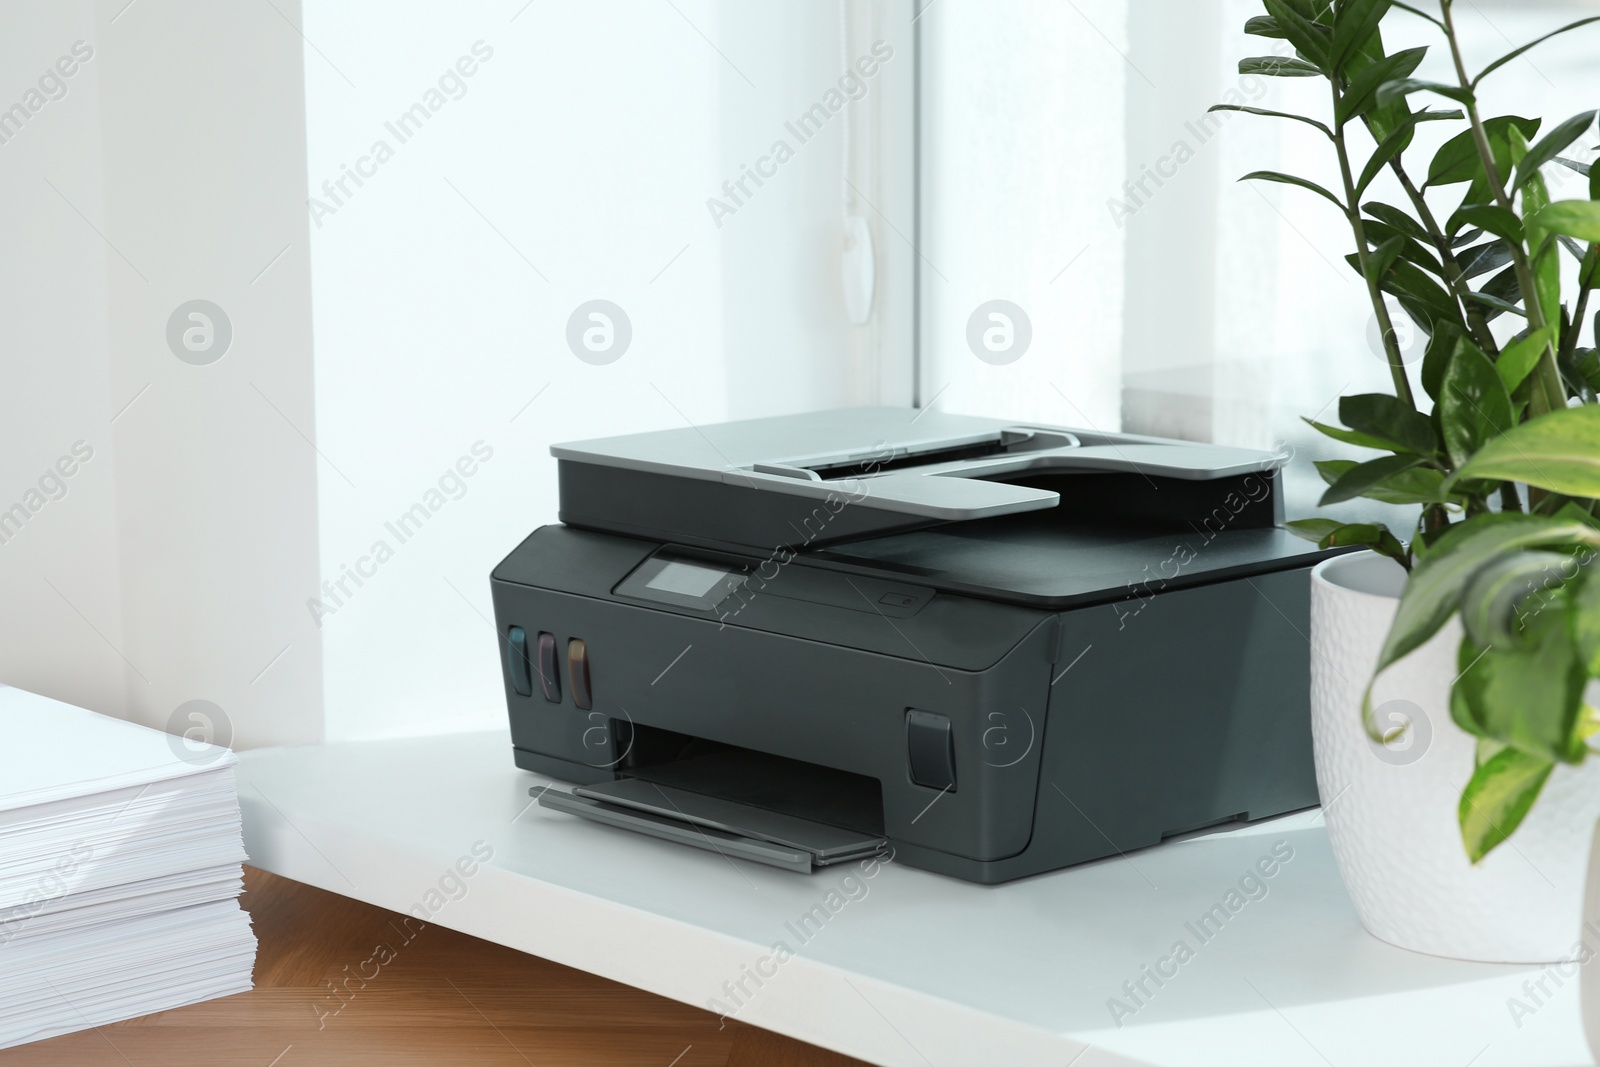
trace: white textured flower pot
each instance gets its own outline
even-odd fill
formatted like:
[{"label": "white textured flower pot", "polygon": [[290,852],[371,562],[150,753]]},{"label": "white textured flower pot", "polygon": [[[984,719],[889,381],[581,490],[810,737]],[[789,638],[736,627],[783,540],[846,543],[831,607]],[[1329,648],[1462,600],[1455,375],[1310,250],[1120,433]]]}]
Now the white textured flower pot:
[{"label": "white textured flower pot", "polygon": [[1396,610],[1405,575],[1397,563],[1368,552],[1326,560],[1313,570],[1311,609],[1313,739],[1317,779],[1336,863],[1364,926],[1377,937],[1404,948],[1442,956],[1491,962],[1544,963],[1577,958],[1590,842],[1600,813],[1600,760],[1590,759],[1581,767],[1558,766],[1519,831],[1475,867],[1467,860],[1458,829],[1457,806],[1474,767],[1475,739],[1451,722],[1448,693],[1458,671],[1459,622],[1454,620],[1429,642],[1382,674],[1372,696],[1380,727],[1387,730],[1410,720],[1411,726],[1389,746],[1370,742],[1360,722],[1361,699]]}]

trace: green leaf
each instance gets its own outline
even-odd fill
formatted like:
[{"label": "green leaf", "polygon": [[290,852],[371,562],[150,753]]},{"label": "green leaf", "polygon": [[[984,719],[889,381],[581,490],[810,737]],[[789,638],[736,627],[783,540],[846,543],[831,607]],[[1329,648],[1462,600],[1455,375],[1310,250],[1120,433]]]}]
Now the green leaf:
[{"label": "green leaf", "polygon": [[1280,172],[1260,170],[1246,174],[1238,180],[1263,180],[1296,186],[1312,191],[1324,197],[1344,211],[1346,206],[1333,194],[1321,186],[1308,180]]},{"label": "green leaf", "polygon": [[1388,82],[1379,87],[1376,92],[1377,103],[1381,105],[1387,104],[1415,92],[1432,92],[1468,105],[1475,103],[1474,93],[1459,86],[1417,79],[1405,78]]},{"label": "green leaf", "polygon": [[[1375,143],[1381,143],[1413,114],[1408,100],[1402,99],[1388,104],[1368,108],[1361,116],[1361,120]],[[1387,58],[1381,29],[1375,29],[1360,46],[1343,61],[1342,68],[1338,73],[1342,74],[1345,84],[1371,66]]]},{"label": "green leaf", "polygon": [[1383,290],[1396,296],[1411,317],[1431,335],[1438,329],[1441,323],[1464,326],[1459,308],[1454,298],[1442,286],[1413,264],[1402,259],[1394,262],[1382,283]]},{"label": "green leaf", "polygon": [[1457,221],[1480,228],[1512,242],[1520,244],[1525,236],[1522,222],[1511,210],[1495,205],[1467,205],[1459,209],[1451,219],[1453,225]]},{"label": "green leaf", "polygon": [[[1366,220],[1363,225],[1364,235],[1372,246],[1379,247],[1392,239],[1399,239],[1398,256],[1441,277],[1444,277],[1443,266],[1428,246],[1415,238],[1384,223],[1373,220]],[[1383,271],[1376,275],[1381,278]]]},{"label": "green leaf", "polygon": [[1468,294],[1468,298],[1495,309],[1493,313],[1486,317],[1491,320],[1503,311],[1508,311],[1520,315],[1526,314],[1517,306],[1523,299],[1515,266],[1511,266],[1497,274],[1482,286],[1478,293]]},{"label": "green leaf", "polygon": [[[1347,0],[1335,7],[1334,33],[1330,49],[1330,67],[1341,71],[1348,59],[1375,34],[1390,5],[1389,0]],[[1420,55],[1417,61],[1392,76],[1398,77],[1409,75],[1420,61]],[[1351,80],[1352,84],[1367,73],[1369,67]]]},{"label": "green leaf", "polygon": [[1331,486],[1346,472],[1358,465],[1357,460],[1340,460],[1313,461],[1313,465],[1326,483]]},{"label": "green leaf", "polygon": [[1241,76],[1254,74],[1275,77],[1323,77],[1323,72],[1313,65],[1298,58],[1274,56],[1261,56],[1242,59],[1237,66]]},{"label": "green leaf", "polygon": [[1511,302],[1485,292],[1469,293],[1464,295],[1468,300],[1500,313],[1510,313],[1526,318],[1527,314],[1523,309]]},{"label": "green leaf", "polygon": [[[1444,484],[1446,478],[1441,471],[1419,465],[1390,474],[1375,482],[1360,495],[1368,499],[1399,505],[1426,504],[1454,502],[1457,498],[1447,495]],[[1351,460],[1326,460],[1313,463],[1319,474],[1330,487],[1361,464]]]},{"label": "green leaf", "polygon": [[1464,279],[1470,279],[1505,267],[1512,262],[1512,253],[1509,245],[1503,240],[1494,240],[1465,250],[1457,254],[1457,261]]},{"label": "green leaf", "polygon": [[1570,636],[1566,617],[1571,604],[1564,590],[1549,595],[1546,602],[1524,608],[1525,638],[1518,646],[1480,646],[1470,637],[1463,637],[1457,665],[1459,674],[1451,693],[1451,718],[1469,732],[1503,741],[1524,752],[1553,761],[1575,762],[1583,757],[1583,746],[1575,732],[1587,677]]},{"label": "green leaf", "polygon": [[[1490,189],[1486,174],[1481,172],[1469,182],[1467,192],[1463,196],[1457,209],[1477,204],[1494,202],[1494,193]],[[1468,233],[1460,234],[1452,238],[1465,243],[1470,243],[1481,238],[1484,232],[1475,228]],[[1455,222],[1454,212],[1450,221]],[[1462,222],[1456,225],[1466,225]]]},{"label": "green leaf", "polygon": [[1451,325],[1445,325],[1431,335],[1424,356],[1420,379],[1427,394],[1436,401],[1439,397],[1445,370],[1457,346],[1465,335],[1464,330]]},{"label": "green leaf", "polygon": [[1412,455],[1391,455],[1354,465],[1338,477],[1325,492],[1319,502],[1319,506],[1327,506],[1364,495],[1370,489],[1381,484],[1385,479],[1423,463],[1423,457]]},{"label": "green leaf", "polygon": [[1430,456],[1438,452],[1438,443],[1430,420],[1406,403],[1389,394],[1374,393],[1352,395],[1341,398],[1339,406],[1340,421],[1353,430],[1382,442],[1381,446],[1395,451]]},{"label": "green leaf", "polygon": [[1405,547],[1383,524],[1357,524],[1340,524],[1318,543],[1321,548],[1366,546],[1408,567]]},{"label": "green leaf", "polygon": [[1600,355],[1594,348],[1576,348],[1564,358],[1558,356],[1560,368],[1569,381],[1577,385],[1584,400],[1589,403],[1594,403],[1596,394],[1600,389]]},{"label": "green leaf", "polygon": [[1378,87],[1387,82],[1408,77],[1420,64],[1427,51],[1424,46],[1401,51],[1375,62],[1350,79],[1348,86],[1335,107],[1335,126],[1344,126],[1350,119],[1358,117],[1375,104]]},{"label": "green leaf", "polygon": [[1460,119],[1464,114],[1458,110],[1435,110],[1430,109],[1419,112],[1406,112],[1388,135],[1384,135],[1368,160],[1356,185],[1356,195],[1358,199],[1375,179],[1382,168],[1401,155],[1412,143],[1417,125],[1422,122]]},{"label": "green leaf", "polygon": [[1325,424],[1302,417],[1303,421],[1328,437],[1354,446],[1382,450],[1391,450],[1388,443],[1377,438],[1351,430]]},{"label": "green leaf", "polygon": [[1583,545],[1600,548],[1600,530],[1578,521],[1519,513],[1490,513],[1453,525],[1434,541],[1408,581],[1392,625],[1380,653],[1375,675],[1425,643],[1458,609],[1466,580],[1496,555],[1519,548],[1552,545]]},{"label": "green leaf", "polygon": [[1585,177],[1591,176],[1592,169],[1591,165],[1558,156],[1554,161],[1576,172]]},{"label": "green leaf", "polygon": [[1363,213],[1421,242],[1430,241],[1429,233],[1408,213],[1394,206],[1378,201],[1371,201],[1362,205]]},{"label": "green leaf", "polygon": [[1267,13],[1275,20],[1287,39],[1304,58],[1323,72],[1329,69],[1330,34],[1327,27],[1318,25],[1310,14],[1304,13],[1288,0],[1263,0]]},{"label": "green leaf", "polygon": [[[1553,603],[1552,590],[1560,592],[1569,574],[1576,575],[1577,569],[1570,554],[1545,550],[1519,550],[1499,557],[1480,569],[1467,583],[1460,612],[1465,632],[1479,648],[1509,650],[1527,647],[1531,622]],[[1566,608],[1564,601],[1557,615]]]},{"label": "green leaf", "polygon": [[[1559,249],[1546,241],[1551,231],[1536,219],[1549,204],[1547,185],[1541,174],[1534,170],[1524,181],[1521,202],[1527,246],[1535,250],[1531,265],[1537,293],[1527,299],[1537,299],[1543,319],[1547,324],[1559,324],[1561,318]],[[1512,129],[1509,135],[1514,156],[1528,151],[1519,131]]]},{"label": "green leaf", "polygon": [[1419,466],[1390,476],[1364,494],[1367,498],[1390,504],[1401,505],[1430,504],[1452,502],[1457,498],[1449,496],[1445,488],[1445,476],[1440,470]]},{"label": "green leaf", "polygon": [[1500,437],[1513,426],[1514,414],[1510,397],[1493,365],[1482,350],[1464,338],[1458,345],[1445,370],[1439,402],[1440,422],[1446,450],[1452,462],[1459,467],[1489,441]]},{"label": "green leaf", "polygon": [[1246,34],[1267,38],[1282,39],[1286,36],[1276,20],[1269,16],[1256,16],[1247,20],[1244,29]]},{"label": "green leaf", "polygon": [[1356,184],[1356,197],[1359,198],[1376,178],[1383,168],[1400,155],[1409,147],[1414,138],[1416,121],[1404,121],[1379,144],[1369,158]]},{"label": "green leaf", "polygon": [[1597,111],[1591,110],[1576,115],[1562,123],[1530,148],[1526,156],[1519,162],[1512,188],[1519,188],[1543,166],[1553,160],[1595,122]]},{"label": "green leaf", "polygon": [[1536,800],[1554,766],[1553,762],[1508,748],[1494,756],[1476,770],[1463,792],[1459,804],[1458,815],[1464,847],[1471,863],[1478,863],[1517,829]]},{"label": "green leaf", "polygon": [[[1440,147],[1430,164],[1427,182],[1428,187],[1470,182],[1482,175],[1483,167],[1472,130],[1468,129],[1453,137]],[[1522,118],[1515,116],[1503,116],[1489,119],[1482,124],[1498,169],[1504,174],[1510,167],[1507,131],[1514,126],[1521,130],[1525,137],[1534,137],[1540,126],[1540,120]],[[1472,197],[1469,202],[1485,202],[1487,195]]]},{"label": "green leaf", "polygon": [[1588,393],[1592,395],[1600,391],[1600,354],[1593,348],[1574,349],[1570,358],[1563,366],[1564,372],[1587,389]]},{"label": "green leaf", "polygon": [[1403,235],[1397,234],[1385,240],[1369,251],[1367,259],[1366,272],[1370,280],[1375,284],[1380,283],[1386,276],[1395,260],[1399,258],[1409,239]]},{"label": "green leaf", "polygon": [[1600,16],[1594,16],[1575,21],[1519,47],[1495,60],[1474,78],[1471,84],[1475,87],[1491,73],[1540,44],[1554,37],[1600,20]]},{"label": "green leaf", "polygon": [[1241,105],[1217,104],[1209,108],[1209,112],[1226,111],[1241,112],[1259,116],[1289,119],[1314,127],[1332,140],[1334,134],[1325,124],[1306,116],[1290,113]]},{"label": "green leaf", "polygon": [[1512,480],[1572,497],[1600,497],[1600,405],[1558,409],[1519,425],[1485,443],[1459,471],[1458,477]]},{"label": "green leaf", "polygon": [[1591,243],[1600,242],[1600,201],[1586,200],[1567,200],[1549,204],[1536,212],[1530,220],[1531,224],[1544,231],[1563,234]]},{"label": "green leaf", "polygon": [[1506,345],[1494,365],[1508,393],[1514,391],[1531,372],[1554,339],[1555,327],[1546,326]]},{"label": "green leaf", "polygon": [[[1569,500],[1563,504],[1559,510],[1554,513],[1555,517],[1583,523],[1600,530],[1600,519],[1590,513],[1586,506],[1581,506],[1577,502]],[[1595,501],[1586,501],[1584,505],[1594,505]]]},{"label": "green leaf", "polygon": [[1568,617],[1574,643],[1586,672],[1592,676],[1600,676],[1600,576],[1593,572],[1585,572],[1582,582],[1572,589],[1572,611]]},{"label": "green leaf", "polygon": [[1318,543],[1345,524],[1338,520],[1326,518],[1311,518],[1286,522],[1284,527],[1295,535],[1307,540]]}]

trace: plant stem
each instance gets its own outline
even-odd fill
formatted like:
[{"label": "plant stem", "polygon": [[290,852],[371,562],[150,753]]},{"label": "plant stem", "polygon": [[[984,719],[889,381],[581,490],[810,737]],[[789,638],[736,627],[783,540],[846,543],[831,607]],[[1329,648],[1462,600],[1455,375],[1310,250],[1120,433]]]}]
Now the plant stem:
[{"label": "plant stem", "polygon": [[[1496,166],[1485,128],[1479,113],[1471,81],[1466,71],[1452,14],[1453,0],[1440,0],[1445,33],[1461,88],[1469,94],[1464,103],[1473,133],[1473,139],[1485,171],[1487,183],[1499,206],[1516,214],[1515,205]],[[1537,378],[1531,391],[1528,418],[1532,418],[1564,405],[1565,393],[1557,365],[1555,343],[1547,345],[1536,372]],[[1521,242],[1508,241],[1530,329],[1539,330],[1547,324],[1527,252]]]},{"label": "plant stem", "polygon": [[1419,215],[1420,220],[1439,252],[1451,292],[1461,306],[1470,331],[1478,345],[1493,359],[1498,356],[1499,348],[1479,305],[1465,297],[1470,288],[1448,237],[1444,234],[1423,195],[1406,172],[1398,156],[1389,164]]},{"label": "plant stem", "polygon": [[[1355,236],[1358,260],[1380,329],[1396,395],[1415,411],[1416,406],[1386,302],[1369,266],[1370,254],[1360,211],[1342,123],[1335,125],[1334,138],[1345,194],[1346,214]],[[1336,79],[1329,78],[1336,115],[1338,111],[1340,92]]]},{"label": "plant stem", "polygon": [[[1589,253],[1580,265],[1580,285],[1570,328],[1562,338],[1558,358],[1558,366],[1561,359],[1570,359],[1575,351],[1578,339],[1583,327],[1583,320],[1587,312],[1587,307],[1592,288],[1585,281],[1600,254],[1600,245],[1591,245]],[[1596,344],[1600,344],[1599,337]]]}]

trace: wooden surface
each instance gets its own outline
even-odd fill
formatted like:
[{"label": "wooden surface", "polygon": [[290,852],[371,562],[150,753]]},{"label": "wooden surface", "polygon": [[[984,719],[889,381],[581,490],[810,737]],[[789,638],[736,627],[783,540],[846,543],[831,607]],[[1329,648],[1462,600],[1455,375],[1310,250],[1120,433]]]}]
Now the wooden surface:
[{"label": "wooden surface", "polygon": [[715,1015],[529,955],[246,867],[245,904],[260,942],[254,991],[0,1052],[0,1067],[212,1067],[223,1064],[287,1067],[306,1065],[422,1065],[584,1067],[848,1067],[862,1062],[731,1021],[724,1026]]}]

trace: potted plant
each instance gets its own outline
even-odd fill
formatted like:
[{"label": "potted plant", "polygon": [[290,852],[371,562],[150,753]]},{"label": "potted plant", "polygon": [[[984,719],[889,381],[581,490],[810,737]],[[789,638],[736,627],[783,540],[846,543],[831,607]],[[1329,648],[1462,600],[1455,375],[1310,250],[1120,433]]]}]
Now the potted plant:
[{"label": "potted plant", "polygon": [[[1371,548],[1326,561],[1313,574],[1313,712],[1318,776],[1332,847],[1363,922],[1377,936],[1408,948],[1466,958],[1536,963],[1575,957],[1589,839],[1600,811],[1600,762],[1586,759],[1597,720],[1584,692],[1600,671],[1600,567],[1588,566],[1600,547],[1600,356],[1580,342],[1600,275],[1600,171],[1573,157],[1590,154],[1597,112],[1588,110],[1547,128],[1538,118],[1487,114],[1484,95],[1496,71],[1551,37],[1600,21],[1589,17],[1562,27],[1474,72],[1465,65],[1450,0],[1420,6],[1383,0],[1263,0],[1266,13],[1247,22],[1246,33],[1279,41],[1278,54],[1243,59],[1240,73],[1323,80],[1329,93],[1320,117],[1235,105],[1217,107],[1308,124],[1328,140],[1337,183],[1262,170],[1244,177],[1298,186],[1332,204],[1349,222],[1355,245],[1348,262],[1363,280],[1385,341],[1394,392],[1342,397],[1338,426],[1310,422],[1319,432],[1362,451],[1360,458],[1320,463],[1327,505],[1360,497],[1421,507],[1414,530],[1312,517],[1289,525],[1321,545]],[[1421,19],[1436,31],[1439,81],[1417,77],[1430,49],[1385,50],[1382,30],[1389,19]],[[1429,337],[1416,390],[1401,359],[1387,296]],[[1587,177],[1586,198],[1551,201],[1545,171],[1563,167]],[[1412,143],[1440,129],[1450,135],[1419,164]]]}]

